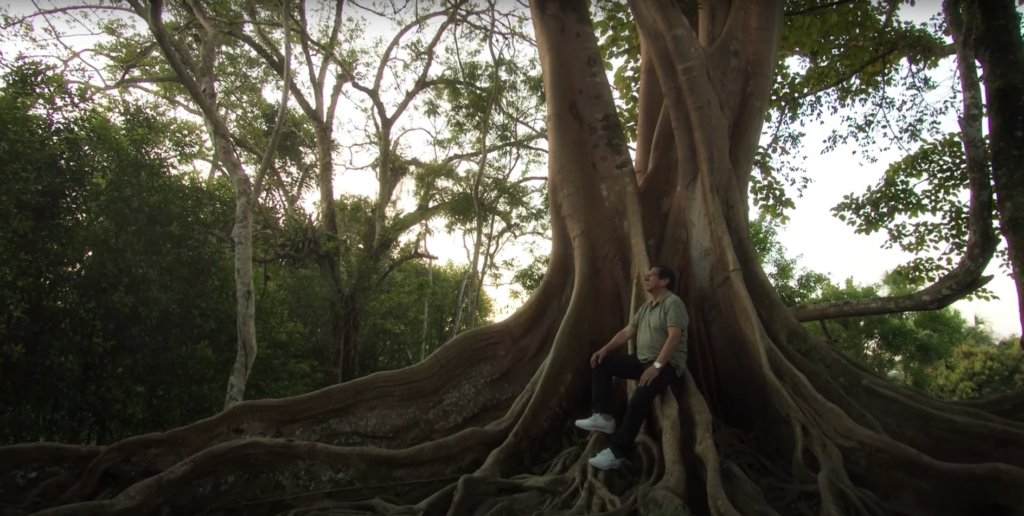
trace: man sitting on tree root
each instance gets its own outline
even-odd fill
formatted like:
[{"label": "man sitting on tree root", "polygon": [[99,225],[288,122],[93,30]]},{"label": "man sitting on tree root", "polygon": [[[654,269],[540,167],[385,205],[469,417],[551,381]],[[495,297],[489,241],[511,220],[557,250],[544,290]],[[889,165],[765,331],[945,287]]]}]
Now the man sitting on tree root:
[{"label": "man sitting on tree root", "polygon": [[[650,412],[653,400],[668,386],[678,379],[686,369],[688,315],[683,301],[672,292],[675,285],[675,275],[669,267],[659,266],[650,269],[644,276],[645,288],[652,299],[640,307],[628,326],[620,331],[604,346],[592,355],[592,416],[574,422],[581,429],[613,434],[611,445],[588,460],[591,465],[600,469],[612,469],[620,466],[624,457],[632,448],[640,429]],[[611,414],[612,404],[612,377],[639,379],[620,428],[616,432],[616,423]],[[636,336],[636,355],[624,355],[611,352]]]}]

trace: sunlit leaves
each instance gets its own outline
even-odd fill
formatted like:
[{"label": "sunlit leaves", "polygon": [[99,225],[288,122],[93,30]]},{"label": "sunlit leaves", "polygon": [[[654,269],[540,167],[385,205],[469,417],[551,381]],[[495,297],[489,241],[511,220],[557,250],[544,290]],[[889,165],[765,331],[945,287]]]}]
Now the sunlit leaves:
[{"label": "sunlit leaves", "polygon": [[951,356],[931,368],[930,372],[933,379],[929,391],[939,397],[953,400],[994,397],[1024,387],[1024,359],[1017,338],[1008,338],[996,343],[989,332],[975,331],[956,348]]}]

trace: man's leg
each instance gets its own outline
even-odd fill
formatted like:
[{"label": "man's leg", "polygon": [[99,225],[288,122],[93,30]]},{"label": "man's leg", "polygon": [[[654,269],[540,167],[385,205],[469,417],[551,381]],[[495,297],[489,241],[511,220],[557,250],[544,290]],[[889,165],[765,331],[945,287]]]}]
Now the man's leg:
[{"label": "man's leg", "polygon": [[631,450],[642,425],[650,413],[654,399],[666,389],[673,381],[677,381],[679,377],[671,365],[666,364],[652,382],[644,386],[637,386],[629,402],[626,414],[619,429],[613,436],[610,448],[615,457],[622,458]]},{"label": "man's leg", "polygon": [[608,354],[603,359],[594,369],[592,373],[592,406],[593,412],[590,417],[576,421],[575,425],[579,428],[589,431],[596,431],[612,435],[616,429],[615,421],[611,414],[612,406],[612,382],[614,377],[637,379],[642,373],[643,367],[639,362],[635,355]]},{"label": "man's leg", "polygon": [[592,375],[592,408],[594,413],[602,415],[606,420],[611,420],[613,385],[613,378],[639,379],[645,369],[635,355],[626,355],[610,353],[594,368]]}]

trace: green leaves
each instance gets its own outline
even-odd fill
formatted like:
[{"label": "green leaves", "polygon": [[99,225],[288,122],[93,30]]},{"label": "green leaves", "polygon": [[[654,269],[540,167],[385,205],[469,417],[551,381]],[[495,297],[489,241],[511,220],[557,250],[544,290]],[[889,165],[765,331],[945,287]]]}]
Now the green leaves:
[{"label": "green leaves", "polygon": [[[951,356],[954,348],[965,338],[968,330],[967,323],[959,313],[949,307],[943,310],[830,320],[823,323],[806,323],[805,327],[826,339],[849,356],[880,373],[900,382],[926,389],[930,381],[928,367]],[[871,298],[881,295],[898,295],[908,291],[905,281],[896,273],[891,273],[883,283],[871,285],[855,285],[850,278],[842,285],[827,285],[816,302]]]},{"label": "green leaves", "polygon": [[[218,364],[228,364],[233,350],[234,319],[230,251],[207,236],[230,220],[231,204],[223,189],[206,189],[188,176],[171,175],[169,166],[183,127],[133,105],[114,106],[115,111],[107,114],[93,106],[59,105],[52,100],[63,95],[54,77],[26,66],[7,76],[0,94],[0,149],[2,189],[0,211],[0,298],[6,315],[0,319],[0,408],[0,442],[47,440],[103,444],[128,435],[166,429],[206,416],[219,409],[224,380]],[[36,77],[53,89],[20,88],[20,77]],[[44,104],[55,109],[38,110]]]},{"label": "green leaves", "polygon": [[797,259],[786,256],[786,250],[778,240],[778,229],[782,226],[778,219],[762,211],[757,219],[750,221],[750,236],[761,265],[784,303],[788,306],[807,304],[821,295],[822,290],[832,283],[826,275],[807,270],[799,266]]},{"label": "green leaves", "polygon": [[[967,169],[962,145],[956,133],[949,133],[941,138],[924,142],[917,150],[891,165],[877,184],[860,195],[847,195],[832,210],[836,217],[845,222],[859,234],[886,233],[885,248],[895,247],[917,256],[897,269],[911,285],[919,286],[933,282],[953,268],[966,249],[969,193],[967,186]],[[984,298],[991,294],[981,291],[974,295]]]},{"label": "green leaves", "polygon": [[[941,310],[865,317],[857,317],[805,323],[805,328],[855,360],[894,381],[912,385],[941,397],[958,399],[978,394],[991,395],[1007,392],[1024,380],[1024,366],[1020,361],[1016,338],[1009,339],[1005,350],[997,350],[990,332],[979,322],[969,323],[953,308]],[[855,284],[851,277],[840,284],[833,283],[829,276],[801,268],[797,258],[790,258],[778,240],[778,222],[763,213],[750,224],[752,242],[768,277],[785,304],[791,306],[837,301],[873,298],[882,295],[903,295],[917,290],[914,281],[902,268],[889,272],[881,283],[866,285]],[[1016,353],[1017,363],[1010,362],[1012,353]]]},{"label": "green leaves", "polygon": [[952,356],[932,367],[930,372],[933,378],[929,391],[940,398],[957,400],[994,397],[1024,387],[1024,359],[1016,337],[1008,338],[996,343],[991,334],[985,331],[973,331],[954,351]]},{"label": "green leaves", "polygon": [[597,0],[593,3],[595,11],[594,24],[606,69],[613,72],[612,86],[620,106],[619,117],[626,135],[632,141],[636,141],[636,125],[638,110],[640,74],[640,46],[638,33],[626,3],[615,0]]}]

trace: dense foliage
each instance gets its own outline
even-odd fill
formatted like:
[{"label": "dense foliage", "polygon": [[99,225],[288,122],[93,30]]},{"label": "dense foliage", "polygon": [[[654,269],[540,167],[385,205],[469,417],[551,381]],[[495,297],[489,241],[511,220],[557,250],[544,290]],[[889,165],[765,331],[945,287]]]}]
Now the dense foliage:
[{"label": "dense foliage", "polygon": [[[0,337],[0,442],[50,441],[105,444],[132,435],[167,429],[207,417],[219,410],[226,376],[234,353],[235,322],[230,249],[220,236],[231,223],[232,198],[226,180],[204,185],[191,174],[175,173],[193,129],[150,109],[128,103],[106,107],[86,102],[55,76],[26,65],[4,76],[0,99],[0,211],[0,301],[3,305]],[[262,268],[256,291],[264,361],[257,362],[249,394],[251,398],[294,396],[332,384],[323,284],[310,266],[273,263]],[[369,300],[371,310],[362,332],[366,345],[358,370],[363,374],[410,365],[444,342],[454,304],[453,297],[466,268],[451,265],[435,266],[429,275],[426,264],[410,261],[396,268]],[[485,298],[478,313],[482,323],[490,319],[491,301]],[[430,305],[424,333],[424,300]]]},{"label": "dense foliage", "polygon": [[[804,324],[808,330],[844,352],[848,356],[893,381],[910,385],[944,399],[965,399],[1003,394],[1024,386],[1024,363],[1015,337],[998,340],[982,320],[968,321],[955,309],[948,307],[940,310],[835,319]],[[913,291],[913,286],[900,268],[889,272],[882,281],[872,284],[856,284],[850,277],[837,284],[827,275],[800,267],[798,258],[790,257],[777,238],[779,223],[762,213],[751,225],[751,233],[765,271],[788,307],[819,302],[873,298],[882,295],[898,295]]]}]

